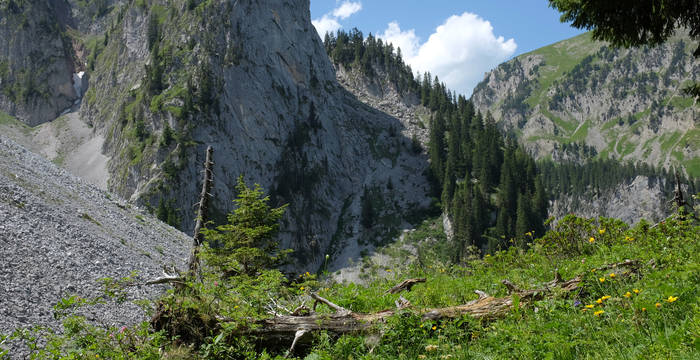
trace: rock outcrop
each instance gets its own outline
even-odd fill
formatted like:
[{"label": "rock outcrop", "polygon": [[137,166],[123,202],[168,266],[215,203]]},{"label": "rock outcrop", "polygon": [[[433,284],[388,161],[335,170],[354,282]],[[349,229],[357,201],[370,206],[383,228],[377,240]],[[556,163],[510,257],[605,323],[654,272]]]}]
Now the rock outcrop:
[{"label": "rock outcrop", "polygon": [[[152,208],[164,204],[179,217],[179,223],[186,232],[193,219],[205,146],[214,146],[214,169],[213,212],[220,221],[233,206],[235,179],[240,175],[267,188],[275,204],[290,203],[282,225],[282,245],[295,249],[296,267],[311,270],[320,268],[327,254],[339,266],[348,258],[341,251],[384,241],[408,225],[405,214],[415,213],[428,206],[425,155],[411,151],[411,137],[417,124],[407,123],[406,118],[365,105],[337,82],[335,71],[310,20],[308,0],[216,1],[137,1],[133,2],[99,1],[102,8],[68,0],[73,23],[64,26],[75,44],[73,56],[89,76],[89,87],[84,94],[78,115],[92,129],[94,137],[105,139],[98,147],[108,161],[107,188],[136,204]],[[376,218],[362,225],[362,207],[371,206]],[[23,119],[21,115],[6,105],[0,108]],[[38,11],[33,7],[24,7],[22,11]]]},{"label": "rock outcrop", "polygon": [[476,88],[471,99],[476,107],[483,112],[490,111],[505,130],[515,133],[523,145],[537,158],[574,158],[581,154],[563,154],[563,145],[577,144],[585,145],[586,153],[584,157],[606,157],[664,167],[681,166],[689,176],[700,176],[700,133],[697,128],[700,120],[700,106],[690,97],[682,95],[682,89],[693,81],[697,81],[700,74],[700,62],[692,56],[694,45],[687,35],[680,33],[658,47],[615,49],[605,43],[592,41],[588,33],[519,56],[501,65],[488,74]]},{"label": "rock outcrop", "polygon": [[652,178],[645,176],[637,176],[634,180],[622,183],[615,187],[598,194],[590,193],[578,197],[569,195],[560,196],[551,203],[549,214],[558,220],[568,214],[572,213],[582,217],[595,218],[599,216],[619,219],[629,224],[634,224],[643,219],[652,222],[660,221],[669,215],[673,209],[673,205],[670,199],[671,194],[664,191],[663,183],[665,179]]},{"label": "rock outcrop", "polygon": [[79,71],[79,66],[74,58],[73,43],[64,30],[71,25],[70,7],[64,0],[46,1],[5,1],[0,4],[0,109],[15,116],[28,125],[33,126],[53,120],[66,110],[71,108],[79,96],[73,86],[73,74]]}]

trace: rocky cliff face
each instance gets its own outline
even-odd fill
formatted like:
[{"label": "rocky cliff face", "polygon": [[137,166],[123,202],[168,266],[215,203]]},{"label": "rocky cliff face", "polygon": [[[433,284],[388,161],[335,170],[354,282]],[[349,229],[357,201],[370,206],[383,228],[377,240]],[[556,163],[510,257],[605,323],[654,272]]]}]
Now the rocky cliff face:
[{"label": "rocky cliff face", "polygon": [[[283,246],[294,248],[298,267],[317,269],[328,253],[340,265],[350,254],[340,249],[357,249],[385,240],[407,223],[401,214],[416,212],[429,204],[423,171],[427,162],[424,155],[411,151],[410,124],[393,115],[367,106],[337,83],[335,72],[310,21],[309,4],[307,0],[217,1],[161,1],[107,2],[103,11],[69,2],[76,32],[86,53],[80,57],[91,81],[79,111],[80,119],[93,128],[94,136],[105,138],[102,150],[108,162],[108,188],[133,202],[154,208],[163,203],[178,215],[182,229],[189,229],[193,220],[205,147],[212,144],[215,158],[214,213],[221,217],[232,208],[234,183],[239,174],[270,191],[274,202],[291,204],[282,224]],[[362,213],[369,205],[373,219],[362,224]],[[87,11],[94,12],[89,23]]]},{"label": "rocky cliff face", "polygon": [[65,110],[70,108],[79,97],[73,85],[73,74],[79,72],[79,65],[74,58],[73,44],[70,38],[65,34],[64,29],[71,24],[68,3],[60,0],[50,1],[0,1],[0,109],[17,117],[30,126],[34,126],[55,119]]},{"label": "rocky cliff face", "polygon": [[645,176],[637,176],[633,181],[620,183],[617,187],[597,194],[591,193],[580,196],[563,195],[552,201],[549,213],[557,219],[571,213],[584,217],[595,218],[600,216],[619,219],[629,224],[634,224],[643,219],[652,222],[660,221],[669,215],[673,208],[669,198],[670,194],[666,193],[662,183],[665,179],[652,178]]},{"label": "rocky cliff face", "polygon": [[700,108],[691,98],[682,96],[681,89],[700,75],[700,63],[692,57],[693,44],[688,37],[681,34],[662,45],[654,48],[615,49],[591,40],[589,33],[524,54],[503,64],[488,74],[475,90],[471,100],[481,112],[490,111],[506,130],[513,131],[530,151],[538,157],[561,159],[579,159],[581,154],[567,153],[564,145],[576,143],[587,150],[583,157],[607,157],[623,160],[642,161],[655,166],[682,166],[690,176],[700,176],[700,133],[697,127],[700,116]]}]

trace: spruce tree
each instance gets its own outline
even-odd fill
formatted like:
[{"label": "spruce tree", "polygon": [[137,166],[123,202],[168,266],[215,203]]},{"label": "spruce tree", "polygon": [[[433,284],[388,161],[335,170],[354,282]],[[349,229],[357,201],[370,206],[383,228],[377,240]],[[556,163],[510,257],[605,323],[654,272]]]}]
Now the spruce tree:
[{"label": "spruce tree", "polygon": [[245,183],[241,175],[236,186],[237,197],[234,201],[237,207],[227,216],[228,222],[213,229],[204,229],[203,232],[209,244],[205,244],[202,256],[207,263],[226,275],[244,275],[253,276],[265,269],[269,269],[281,264],[288,251],[279,251],[276,237],[279,227],[279,222],[285,210],[287,205],[276,208],[269,207],[269,196],[264,196],[262,188],[257,184],[251,189]]}]

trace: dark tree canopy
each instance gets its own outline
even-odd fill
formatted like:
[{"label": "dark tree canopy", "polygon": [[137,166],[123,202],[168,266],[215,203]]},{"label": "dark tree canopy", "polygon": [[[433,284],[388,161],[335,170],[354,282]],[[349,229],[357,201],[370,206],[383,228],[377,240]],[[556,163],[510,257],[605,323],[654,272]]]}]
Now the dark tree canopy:
[{"label": "dark tree canopy", "polygon": [[[677,30],[686,29],[693,40],[700,40],[700,0],[621,0],[614,1],[606,0],[549,0],[550,6],[562,13],[561,22],[572,22],[572,26],[583,29],[592,30],[593,38],[597,40],[604,40],[621,47],[648,45],[657,45],[665,41],[674,34]],[[695,98],[700,98],[700,83],[694,83],[684,90]],[[696,58],[700,58],[700,43],[693,54]]]},{"label": "dark tree canopy", "polygon": [[[688,29],[691,37],[695,39],[700,38],[700,1],[694,0],[620,0],[616,1],[602,0],[549,0],[550,6],[563,13],[561,17],[562,22],[572,22],[572,26],[592,30],[594,39],[608,41],[617,46],[625,46],[656,45],[665,41],[679,29]],[[694,56],[700,56],[700,46],[694,51]]]}]

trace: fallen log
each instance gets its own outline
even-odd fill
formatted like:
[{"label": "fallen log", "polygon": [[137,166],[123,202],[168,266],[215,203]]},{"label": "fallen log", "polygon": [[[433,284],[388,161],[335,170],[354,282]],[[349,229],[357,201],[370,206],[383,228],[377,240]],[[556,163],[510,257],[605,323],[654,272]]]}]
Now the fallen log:
[{"label": "fallen log", "polygon": [[417,284],[426,282],[426,278],[414,278],[412,279],[407,279],[398,284],[385,292],[385,294],[396,294],[401,292],[405,290],[410,292],[412,287]]},{"label": "fallen log", "polygon": [[[373,313],[357,313],[338,305],[314,293],[310,294],[315,302],[311,311],[305,307],[303,312],[295,310],[292,315],[279,315],[269,318],[254,321],[253,325],[235,331],[233,335],[246,336],[257,336],[267,347],[279,347],[283,344],[291,344],[290,354],[299,343],[308,343],[310,333],[322,330],[338,334],[371,333],[375,325],[382,323],[388,318],[404,310],[418,315],[423,319],[432,321],[457,318],[468,315],[478,319],[494,319],[505,315],[510,311],[517,295],[520,306],[526,306],[554,291],[574,292],[579,289],[584,276],[580,275],[566,281],[555,270],[554,279],[534,289],[521,289],[507,279],[502,281],[510,294],[503,297],[495,297],[478,290],[474,291],[480,297],[465,304],[441,308],[423,309],[414,309],[405,299],[396,302],[397,309],[388,309]],[[623,275],[634,273],[639,265],[639,261],[627,260],[619,263],[602,266],[595,270],[609,270],[613,269]],[[319,313],[315,311],[318,304],[324,304],[333,310],[333,313]],[[164,329],[162,319],[155,318],[151,321],[156,330]],[[230,319],[217,318],[219,324],[234,321]]]}]

